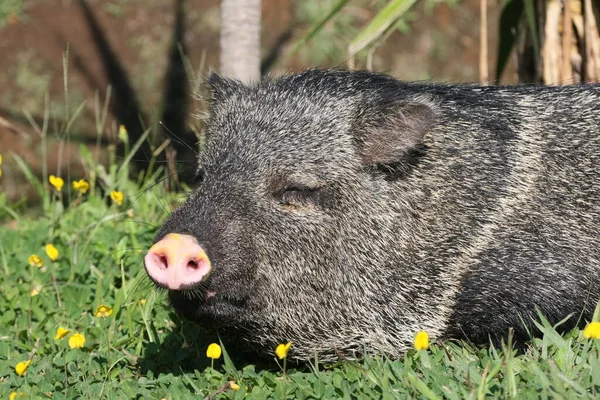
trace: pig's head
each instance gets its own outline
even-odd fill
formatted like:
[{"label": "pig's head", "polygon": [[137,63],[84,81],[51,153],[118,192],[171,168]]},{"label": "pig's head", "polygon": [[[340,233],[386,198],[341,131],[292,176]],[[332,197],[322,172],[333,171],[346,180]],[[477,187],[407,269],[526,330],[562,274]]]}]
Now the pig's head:
[{"label": "pig's head", "polygon": [[383,351],[393,345],[388,331],[397,328],[393,315],[406,306],[397,268],[411,245],[409,235],[398,225],[410,220],[410,205],[398,200],[396,183],[404,179],[422,150],[422,139],[435,119],[430,102],[403,94],[401,83],[383,76],[365,73],[309,71],[302,74],[265,81],[252,87],[212,74],[209,80],[211,111],[198,168],[200,184],[181,207],[173,212],[160,230],[145,259],[146,270],[156,285],[168,289],[171,303],[180,314],[264,354],[271,354],[277,342],[293,341],[291,357],[309,359],[318,353],[325,360],[337,351],[348,354],[356,350],[359,342]]}]

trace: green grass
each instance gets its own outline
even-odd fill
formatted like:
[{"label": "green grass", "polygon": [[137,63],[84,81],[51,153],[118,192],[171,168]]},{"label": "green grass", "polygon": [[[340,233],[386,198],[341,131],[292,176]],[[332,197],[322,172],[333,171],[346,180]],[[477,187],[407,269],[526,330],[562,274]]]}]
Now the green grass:
[{"label": "green grass", "polygon": [[[130,156],[119,160],[112,145],[108,147],[109,167],[98,164],[97,157],[82,146],[79,152],[88,176],[75,176],[58,192],[48,183],[47,176],[40,180],[17,154],[3,154],[4,164],[11,157],[40,197],[39,210],[29,210],[9,204],[5,195],[0,194],[0,398],[9,398],[10,392],[25,393],[27,398],[55,399],[138,398],[148,399],[221,398],[357,399],[364,398],[480,399],[487,398],[596,398],[600,389],[600,340],[585,339],[579,329],[562,336],[541,317],[538,326],[544,336],[532,341],[524,353],[518,354],[510,346],[477,348],[464,343],[434,343],[429,350],[411,351],[402,360],[390,360],[384,357],[369,357],[358,362],[342,361],[333,365],[324,365],[316,360],[304,367],[287,363],[287,371],[275,358],[260,365],[249,364],[238,354],[224,352],[212,367],[206,355],[207,345],[220,339],[213,333],[201,332],[194,324],[181,320],[168,306],[165,293],[155,289],[146,276],[142,264],[143,256],[160,224],[185,198],[184,194],[164,192],[160,183],[162,171],[142,173],[137,181],[131,181]],[[98,135],[105,135],[106,107],[102,108],[97,100]],[[71,181],[84,178],[92,185],[87,193],[81,194],[73,190]],[[71,348],[68,341],[77,332],[86,338],[84,348]],[[58,259],[51,260],[44,249],[49,243],[59,250]],[[107,318],[94,315],[101,304],[113,309]],[[23,377],[16,374],[17,363],[32,361]],[[131,156],[148,135],[147,131],[137,143],[124,146]],[[111,191],[122,191],[125,200],[119,205],[110,198]],[[30,255],[38,255],[45,265],[41,268],[28,263]],[[55,339],[58,328],[70,329],[71,334],[61,339]],[[60,129],[60,138],[69,137],[70,122]],[[229,388],[230,380],[241,386],[237,392]],[[42,155],[48,151],[42,140]]]},{"label": "green grass", "polygon": [[[541,319],[540,327],[545,333],[542,338],[534,340],[524,354],[492,348],[474,348],[464,343],[437,343],[427,351],[410,351],[404,359],[393,361],[382,357],[368,358],[359,362],[344,361],[334,365],[323,365],[315,361],[311,365],[300,367],[289,364],[286,374],[275,360],[260,366],[248,365],[237,359],[235,366],[226,353],[212,367],[205,354],[206,346],[217,339],[211,335],[202,336],[193,324],[182,321],[168,308],[164,293],[155,290],[146,277],[142,265],[142,258],[151,241],[157,226],[184,197],[180,194],[165,193],[159,185],[153,186],[158,174],[139,184],[127,179],[127,165],[104,168],[92,165],[91,175],[95,176],[90,192],[80,195],[70,190],[71,182],[66,182],[60,195],[46,183],[33,181],[44,199],[44,210],[38,218],[20,214],[17,224],[0,228],[0,310],[0,398],[8,398],[10,392],[25,392],[30,399],[117,398],[173,399],[202,397],[227,398],[287,398],[371,398],[482,399],[487,397],[508,398],[597,398],[600,387],[600,341],[585,339],[577,329],[563,337]],[[59,326],[83,334],[87,340],[83,349],[70,349],[68,342],[71,335],[59,340],[53,339]],[[101,303],[114,309],[109,318],[95,317],[95,310]],[[109,194],[113,189],[125,193],[125,201],[120,206],[111,202]],[[43,249],[50,242],[61,252],[56,261],[50,260]],[[23,377],[14,371],[17,363],[30,359],[31,363]],[[44,260],[44,268],[28,265],[28,257],[34,253]],[[241,386],[239,392],[229,389],[227,383],[232,380]],[[35,297],[30,295],[33,287],[40,291]],[[8,212],[5,222],[15,216]]]}]

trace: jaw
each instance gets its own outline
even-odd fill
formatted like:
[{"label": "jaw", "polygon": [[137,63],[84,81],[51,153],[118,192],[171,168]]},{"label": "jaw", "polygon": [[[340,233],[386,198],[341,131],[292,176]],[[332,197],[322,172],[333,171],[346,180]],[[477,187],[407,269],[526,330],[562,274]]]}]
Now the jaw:
[{"label": "jaw", "polygon": [[171,304],[178,314],[185,318],[198,323],[201,327],[209,329],[213,328],[215,329],[239,327],[245,327],[252,322],[248,318],[251,314],[246,307],[247,303],[244,297],[210,291],[200,293],[196,291],[169,291],[169,299]]}]

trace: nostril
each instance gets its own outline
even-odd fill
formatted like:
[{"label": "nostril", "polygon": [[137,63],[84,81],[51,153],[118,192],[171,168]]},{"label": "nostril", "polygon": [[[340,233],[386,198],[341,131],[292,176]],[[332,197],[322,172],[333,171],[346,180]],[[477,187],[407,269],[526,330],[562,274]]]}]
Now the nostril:
[{"label": "nostril", "polygon": [[197,264],[196,260],[190,260],[187,265],[188,268],[193,269],[198,269],[198,262]]},{"label": "nostril", "polygon": [[146,259],[147,266],[154,268],[158,270],[164,270],[168,269],[169,265],[168,259],[165,255],[153,252],[149,253]]},{"label": "nostril", "polygon": [[168,268],[168,261],[165,255],[159,255],[158,258],[159,267],[164,270]]}]

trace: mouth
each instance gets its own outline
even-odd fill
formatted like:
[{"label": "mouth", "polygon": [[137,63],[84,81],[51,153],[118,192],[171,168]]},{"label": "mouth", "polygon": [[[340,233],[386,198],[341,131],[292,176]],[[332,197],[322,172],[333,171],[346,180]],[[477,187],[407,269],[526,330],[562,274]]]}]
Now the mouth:
[{"label": "mouth", "polygon": [[168,294],[170,302],[173,308],[183,317],[197,322],[202,325],[214,327],[221,327],[230,326],[240,321],[247,312],[245,309],[246,302],[246,298],[230,291],[220,291],[212,289],[202,289],[197,286],[186,290],[170,290]]}]

